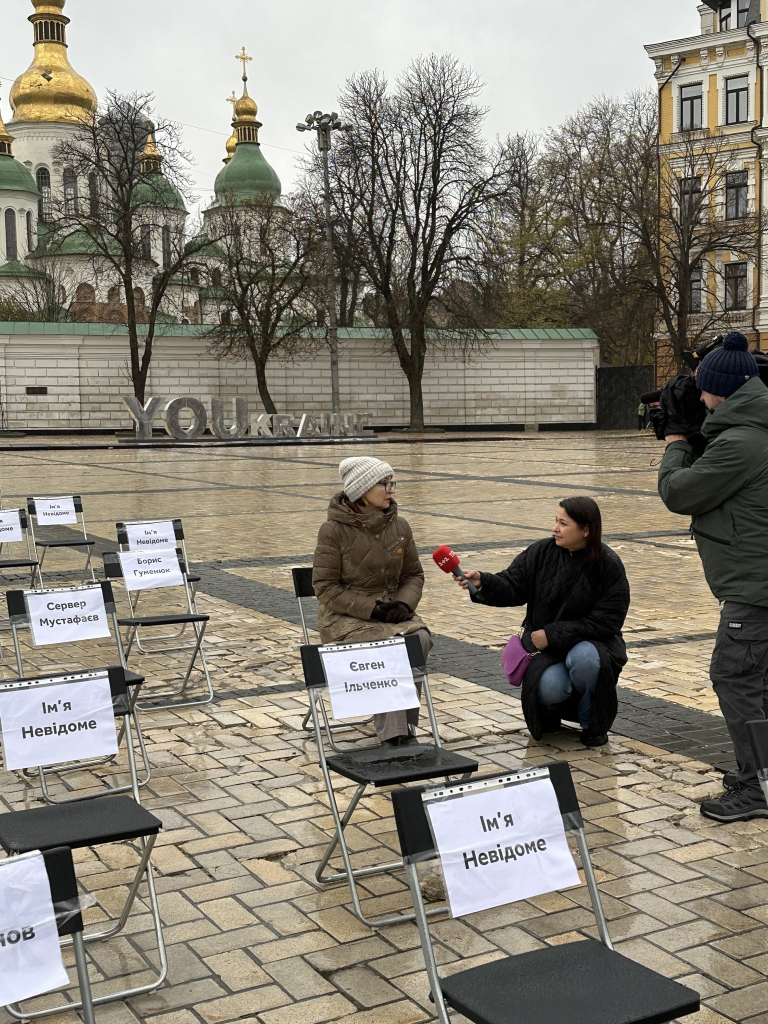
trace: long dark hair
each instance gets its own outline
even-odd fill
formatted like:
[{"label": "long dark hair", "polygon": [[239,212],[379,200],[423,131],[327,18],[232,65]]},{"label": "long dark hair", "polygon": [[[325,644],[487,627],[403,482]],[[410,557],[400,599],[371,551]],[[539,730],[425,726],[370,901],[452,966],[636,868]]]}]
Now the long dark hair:
[{"label": "long dark hair", "polygon": [[589,531],[586,540],[586,562],[587,568],[593,576],[599,577],[603,570],[602,521],[600,509],[598,505],[592,498],[584,496],[577,496],[564,499],[559,503],[568,517],[582,527],[588,527]]}]

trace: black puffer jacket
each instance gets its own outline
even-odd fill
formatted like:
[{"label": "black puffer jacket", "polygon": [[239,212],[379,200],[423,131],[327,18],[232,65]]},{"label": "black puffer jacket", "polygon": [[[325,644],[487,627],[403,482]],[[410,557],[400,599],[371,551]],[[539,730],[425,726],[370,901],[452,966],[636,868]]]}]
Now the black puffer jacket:
[{"label": "black puffer jacket", "polygon": [[[605,733],[611,728],[617,712],[616,684],[628,657],[621,631],[630,602],[629,586],[622,560],[611,549],[603,544],[603,573],[597,581],[586,573],[586,551],[571,553],[557,545],[553,537],[535,543],[519,554],[507,569],[497,574],[481,573],[481,588],[474,601],[492,606],[503,607],[527,604],[523,645],[531,653],[537,651],[531,640],[531,632],[544,628],[549,646],[533,658],[526,672],[522,688],[522,706],[528,728],[536,740],[543,734],[542,708],[537,699],[539,679],[547,667],[562,660],[578,642],[588,641],[594,644],[601,657],[601,670],[592,704],[590,732]],[[576,700],[572,698],[560,708],[563,717],[576,720]],[[564,601],[565,605],[559,620],[554,622]]]}]

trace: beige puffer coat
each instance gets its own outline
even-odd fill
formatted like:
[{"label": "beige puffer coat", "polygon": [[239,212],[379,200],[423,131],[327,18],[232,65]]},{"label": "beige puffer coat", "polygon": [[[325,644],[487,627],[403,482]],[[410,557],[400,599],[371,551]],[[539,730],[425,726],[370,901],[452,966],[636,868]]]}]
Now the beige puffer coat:
[{"label": "beige puffer coat", "polygon": [[352,643],[386,639],[395,635],[412,633],[426,626],[418,616],[401,623],[388,623],[371,620],[370,616],[377,601],[401,601],[414,612],[421,598],[424,582],[424,575],[410,527],[399,515],[394,500],[387,511],[375,510],[365,513],[356,513],[346,503],[342,492],[331,498],[327,521],[320,528],[313,563],[313,584],[319,603],[318,620],[321,642],[326,643]]}]

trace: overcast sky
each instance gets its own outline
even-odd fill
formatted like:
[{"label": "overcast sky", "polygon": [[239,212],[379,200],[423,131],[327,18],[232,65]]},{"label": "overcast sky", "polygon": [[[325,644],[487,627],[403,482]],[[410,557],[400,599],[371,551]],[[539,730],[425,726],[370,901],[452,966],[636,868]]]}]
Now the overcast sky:
[{"label": "overcast sky", "polygon": [[[258,103],[263,150],[288,192],[295,177],[295,162],[305,143],[293,126],[311,110],[335,107],[340,86],[349,75],[377,66],[392,80],[418,54],[450,52],[475,69],[486,85],[482,99],[490,109],[487,125],[488,137],[520,131],[541,131],[557,123],[596,94],[617,94],[654,84],[653,67],[642,45],[698,33],[697,0],[278,0],[120,0],[69,0],[64,11],[71,20],[68,35],[70,61],[101,95],[107,87],[121,91],[152,90],[163,115],[185,124],[185,142],[196,158],[192,173],[204,202],[222,165],[232,112],[224,97],[241,90],[241,65],[233,58],[244,44],[253,61],[249,64],[249,91]],[[2,114],[6,121],[11,117],[7,99],[11,81],[29,65],[32,54],[32,26],[25,20],[32,10],[29,0],[0,0]]]}]

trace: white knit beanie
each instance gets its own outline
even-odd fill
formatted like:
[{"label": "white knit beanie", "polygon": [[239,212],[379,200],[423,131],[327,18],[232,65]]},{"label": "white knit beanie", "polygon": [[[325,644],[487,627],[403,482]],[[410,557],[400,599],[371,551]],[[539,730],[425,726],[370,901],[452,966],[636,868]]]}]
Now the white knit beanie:
[{"label": "white knit beanie", "polygon": [[350,501],[355,502],[367,492],[373,486],[387,477],[395,475],[392,467],[386,462],[370,457],[351,457],[342,461],[339,466],[339,473],[343,486],[344,493]]}]

